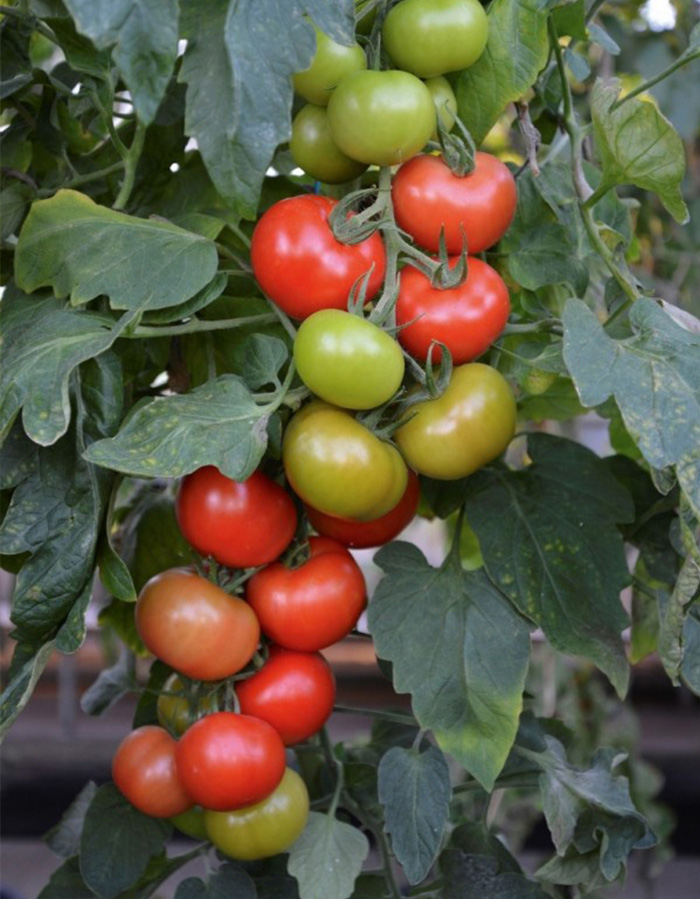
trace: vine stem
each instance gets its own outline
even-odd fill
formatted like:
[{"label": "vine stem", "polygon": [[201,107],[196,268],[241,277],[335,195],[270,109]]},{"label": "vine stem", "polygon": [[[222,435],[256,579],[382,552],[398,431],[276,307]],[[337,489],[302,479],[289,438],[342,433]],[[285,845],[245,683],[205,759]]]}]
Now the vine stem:
[{"label": "vine stem", "polygon": [[610,108],[612,112],[629,100],[645,92],[658,83],[663,80],[675,71],[693,60],[700,58],[700,48],[685,52],[672,63],[656,75],[642,83],[622,97],[616,100]]},{"label": "vine stem", "polygon": [[123,182],[121,188],[113,206],[113,209],[120,211],[124,209],[131,195],[134,185],[136,169],[144,146],[146,130],[146,126],[142,122],[137,122],[133,139],[124,161],[125,172]]},{"label": "vine stem", "polygon": [[102,169],[78,175],[72,179],[60,185],[55,189],[46,189],[37,191],[40,198],[51,196],[61,189],[71,189],[103,178],[121,171],[126,167],[124,161],[120,161]]},{"label": "vine stem", "polygon": [[391,854],[385,833],[345,791],[343,797],[343,806],[355,816],[374,836],[381,853],[383,862],[383,873],[386,884],[390,891],[391,899],[401,899],[401,892],[394,873]]},{"label": "vine stem", "polygon": [[195,319],[180,324],[157,326],[139,326],[131,333],[122,335],[131,338],[141,338],[171,336],[220,330],[226,330],[253,324],[270,323],[278,319],[273,313],[264,313],[257,315],[228,319],[215,320]]},{"label": "vine stem", "polygon": [[353,714],[366,717],[375,717],[384,720],[404,725],[418,727],[417,722],[410,716],[399,713],[389,712],[377,709],[359,708],[337,704],[334,707],[334,711],[340,713]]}]

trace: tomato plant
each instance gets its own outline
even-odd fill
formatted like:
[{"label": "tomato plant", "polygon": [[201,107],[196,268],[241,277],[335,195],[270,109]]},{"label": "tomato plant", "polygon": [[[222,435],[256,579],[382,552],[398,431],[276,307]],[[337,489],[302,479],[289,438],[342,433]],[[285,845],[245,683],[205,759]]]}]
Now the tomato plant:
[{"label": "tomato plant", "polygon": [[[448,131],[452,130],[457,114],[457,100],[451,85],[445,77],[441,76],[437,76],[426,80],[425,83],[431,94],[438,118],[441,122],[444,128]],[[438,140],[437,126],[430,139]]]},{"label": "tomato plant", "polygon": [[112,776],[115,784],[131,804],[150,817],[166,818],[182,814],[193,805],[193,800],[185,789],[178,772],[175,758],[176,742],[164,729],[154,726],[144,726],[133,731],[124,738],[116,750],[112,764]]},{"label": "tomato plant", "polygon": [[367,165],[350,158],[337,147],[331,136],[326,109],[309,103],[299,111],[293,122],[290,143],[290,151],[296,164],[312,177],[320,181],[333,184],[346,182],[358,177],[366,170]]},{"label": "tomato plant", "polygon": [[210,693],[201,697],[195,697],[178,675],[174,674],[167,679],[157,700],[157,716],[159,724],[170,732],[180,736],[196,720],[205,714],[217,711],[216,697]]}]

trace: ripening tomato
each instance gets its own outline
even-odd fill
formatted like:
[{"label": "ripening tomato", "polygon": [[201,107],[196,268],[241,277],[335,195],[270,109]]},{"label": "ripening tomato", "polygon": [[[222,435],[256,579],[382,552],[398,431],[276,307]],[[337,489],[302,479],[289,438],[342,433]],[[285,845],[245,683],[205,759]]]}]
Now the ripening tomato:
[{"label": "ripening tomato", "polygon": [[399,345],[387,332],[373,323],[354,314],[333,309],[315,312],[300,325],[294,344],[294,358],[299,375],[309,389],[328,403],[351,409],[362,410],[373,408],[387,402],[400,387],[404,373],[404,359]]},{"label": "ripening tomato", "polygon": [[516,417],[515,399],[506,379],[495,368],[479,363],[472,363],[454,368],[448,387],[440,397],[416,404],[409,410],[414,416],[396,431],[395,438],[407,462],[418,472],[432,478],[451,480],[468,476],[497,457],[505,450],[515,431]]},{"label": "ripening tomato", "polygon": [[261,288],[281,309],[294,318],[303,319],[322,308],[346,309],[349,293],[357,280],[371,270],[367,286],[367,300],[373,299],[383,283],[386,265],[384,242],[378,233],[354,245],[340,243],[333,234],[327,219],[338,201],[319,195],[305,194],[284,199],[271,206],[258,221],[252,236],[251,259],[254,274]]},{"label": "ripening tomato", "polygon": [[271,646],[268,660],[257,673],[237,684],[236,690],[241,713],[259,718],[271,724],[280,735],[285,745],[289,746],[307,739],[321,729],[332,712],[335,699],[335,679],[331,667],[320,653],[292,651],[278,646]]},{"label": "ripening tomato", "polygon": [[238,860],[249,861],[271,857],[287,850],[301,834],[308,818],[309,806],[308,792],[302,778],[288,767],[279,785],[267,798],[256,804],[230,811],[205,811],[204,818],[207,835],[215,847],[225,855]]},{"label": "ripening tomato", "polygon": [[174,827],[182,833],[198,841],[203,841],[208,839],[208,835],[205,827],[204,818],[205,811],[201,806],[195,805],[186,811],[178,815],[171,817],[170,820]]},{"label": "ripening tomato", "polygon": [[495,157],[483,152],[476,152],[474,171],[461,177],[454,174],[440,157],[425,155],[414,158],[401,167],[395,175],[392,186],[392,195],[397,223],[420,245],[438,253],[441,228],[445,228],[445,240],[448,254],[459,255],[463,246],[462,228],[466,236],[468,252],[473,255],[492,246],[503,236],[513,219],[517,203],[517,190],[513,176],[507,167]]},{"label": "ripening tomato", "polygon": [[157,657],[180,673],[198,680],[216,680],[228,677],[242,669],[251,660],[259,641],[259,625],[253,612],[243,600],[226,593],[213,583],[189,570],[171,568],[148,581],[139,594],[135,612],[137,630],[147,648]]},{"label": "ripening tomato", "polygon": [[334,517],[321,512],[309,506],[305,507],[308,520],[317,532],[346,546],[359,549],[381,546],[394,539],[415,517],[420,496],[420,484],[415,474],[409,468],[407,486],[403,496],[397,505],[384,515],[374,520],[363,522]]},{"label": "ripening tomato", "polygon": [[115,784],[128,801],[143,813],[155,818],[167,818],[181,814],[193,805],[193,801],[181,781],[176,766],[176,742],[163,728],[148,725],[138,728],[124,738],[117,749],[112,762],[112,776]]},{"label": "ripening tomato", "polygon": [[296,568],[290,569],[279,563],[273,563],[255,574],[247,583],[247,599],[259,619],[264,633],[280,646],[297,651],[312,652],[325,648],[346,636],[355,625],[366,603],[366,585],[360,568],[345,547],[325,538],[310,537],[311,557]]},{"label": "ripening tomato", "polygon": [[286,429],[283,440],[283,462],[289,483],[304,502],[330,515],[366,521],[380,517],[397,505],[405,490],[408,476],[405,464],[394,446],[381,440],[348,413],[319,401],[313,401],[295,414]]},{"label": "ripening tomato", "polygon": [[181,781],[192,800],[207,809],[226,811],[261,801],[274,790],[282,778],[285,768],[285,749],[280,737],[273,727],[260,719],[230,712],[219,712],[202,718],[189,728],[177,743],[176,754],[177,770]]},{"label": "ripening tomato", "polygon": [[156,710],[159,724],[170,732],[179,736],[184,733],[191,724],[200,717],[216,711],[218,707],[215,696],[210,693],[198,696],[189,693],[180,677],[173,673],[164,684],[163,691],[158,697]]},{"label": "ripening tomato", "polygon": [[295,92],[311,103],[321,106],[327,105],[333,92],[341,79],[352,72],[366,69],[367,63],[365,54],[361,47],[356,43],[348,47],[335,42],[318,28],[314,27],[316,38],[316,50],[309,68],[293,75],[292,80]]},{"label": "ripening tomato", "polygon": [[[454,125],[458,110],[456,96],[448,80],[442,76],[438,76],[425,81],[433,99],[436,110],[437,116],[446,131],[451,131]],[[438,141],[438,131],[437,126],[431,136],[432,140]]]},{"label": "ripening tomato", "polygon": [[334,184],[343,183],[358,177],[367,169],[367,165],[352,159],[340,150],[332,139],[328,122],[326,108],[309,104],[302,108],[293,120],[290,142],[290,151],[295,163],[310,176],[325,183]]},{"label": "ripening tomato", "polygon": [[429,78],[464,69],[474,64],[484,51],[488,36],[488,17],[478,0],[404,0],[391,8],[381,29],[384,47],[397,67],[424,78]]},{"label": "ripening tomato", "polygon": [[[504,281],[492,267],[478,258],[468,257],[467,278],[460,286],[447,289],[439,289],[431,286],[430,279],[416,268],[408,266],[401,271],[399,295],[396,306],[396,324],[403,327],[398,334],[400,343],[415,358],[426,361],[431,343],[435,339],[447,346],[456,365],[471,361],[484,352],[502,332],[507,322],[510,309],[509,293]],[[441,360],[441,349],[435,346],[432,358],[435,363]]]},{"label": "ripening tomato", "polygon": [[286,549],[296,530],[296,513],[292,499],[284,489],[258,470],[244,482],[237,482],[223,475],[214,466],[206,466],[185,477],[180,483],[176,503],[178,524],[188,542],[202,555],[214,557],[219,563],[236,568],[256,567],[275,559]]}]

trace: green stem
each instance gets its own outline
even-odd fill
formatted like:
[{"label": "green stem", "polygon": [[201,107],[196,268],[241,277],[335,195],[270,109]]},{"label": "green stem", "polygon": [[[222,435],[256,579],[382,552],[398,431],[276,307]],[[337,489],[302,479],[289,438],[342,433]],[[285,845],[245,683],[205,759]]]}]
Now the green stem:
[{"label": "green stem", "polygon": [[591,21],[597,13],[601,6],[608,1],[606,0],[595,0],[586,14],[585,18],[587,22]]},{"label": "green stem", "polygon": [[248,325],[270,323],[276,320],[276,316],[270,313],[256,315],[231,319],[214,320],[196,319],[180,324],[157,326],[139,326],[132,333],[121,335],[131,338],[143,338],[171,336],[220,330],[227,330]]},{"label": "green stem", "polygon": [[558,334],[562,334],[561,321],[554,319],[548,319],[537,322],[520,324],[515,323],[507,325],[501,333],[500,337],[516,334],[547,332]]},{"label": "green stem", "polygon": [[612,186],[610,185],[603,184],[596,189],[587,199],[584,204],[584,208],[591,209],[608,193]]},{"label": "green stem", "polygon": [[610,111],[614,111],[627,101],[645,92],[681,67],[694,60],[700,58],[700,47],[691,51],[687,51],[679,57],[672,63],[655,76],[643,82],[624,96],[613,103]]},{"label": "green stem", "polygon": [[146,126],[142,123],[138,121],[131,146],[128,151],[125,161],[125,170],[124,179],[121,188],[112,209],[120,211],[124,209],[131,195],[134,185],[136,169],[143,149],[146,131]]},{"label": "green stem", "polygon": [[293,342],[296,339],[297,331],[291,320],[282,309],[279,308],[268,296],[263,294],[268,305],[287,333],[291,338]]},{"label": "green stem", "polygon": [[337,704],[333,707],[335,712],[359,715],[365,717],[375,717],[384,720],[404,725],[418,727],[417,722],[412,716],[399,713],[389,712],[383,710],[366,708],[359,708]]},{"label": "green stem", "polygon": [[336,777],[336,783],[330,807],[328,813],[330,817],[335,817],[337,809],[344,786],[344,773],[342,764],[336,757],[328,733],[327,728],[323,727],[320,732],[321,744],[328,764],[335,769]]},{"label": "green stem", "polygon": [[401,899],[401,892],[394,873],[391,854],[386,836],[381,827],[375,822],[370,817],[345,791],[342,805],[359,820],[367,830],[371,831],[374,836],[381,853],[383,862],[383,874],[392,899]]},{"label": "green stem", "polygon": [[58,189],[71,189],[104,178],[124,170],[124,162],[120,161],[102,169],[82,174],[64,183],[57,188],[53,189],[47,189],[38,191],[38,197],[45,197],[52,196]]}]

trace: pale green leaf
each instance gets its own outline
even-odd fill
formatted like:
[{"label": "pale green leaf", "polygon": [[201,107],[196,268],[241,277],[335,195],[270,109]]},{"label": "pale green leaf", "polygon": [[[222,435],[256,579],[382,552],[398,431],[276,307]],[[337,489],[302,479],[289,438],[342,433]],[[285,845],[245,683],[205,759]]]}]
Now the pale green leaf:
[{"label": "pale green leaf", "polygon": [[290,849],[288,871],[298,882],[300,899],[348,899],[352,894],[355,881],[361,872],[363,863],[369,852],[369,843],[362,831],[331,816],[311,811],[304,831]]}]

